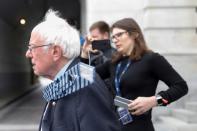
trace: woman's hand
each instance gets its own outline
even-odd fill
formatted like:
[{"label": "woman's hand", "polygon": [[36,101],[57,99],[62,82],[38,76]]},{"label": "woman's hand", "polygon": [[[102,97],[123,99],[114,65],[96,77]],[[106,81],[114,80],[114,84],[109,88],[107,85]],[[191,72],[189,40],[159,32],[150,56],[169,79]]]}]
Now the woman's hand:
[{"label": "woman's hand", "polygon": [[139,97],[132,101],[132,103],[128,104],[128,108],[132,115],[141,115],[148,111],[149,110],[153,107],[155,107],[157,105],[157,101],[155,96],[150,96],[152,97]]}]

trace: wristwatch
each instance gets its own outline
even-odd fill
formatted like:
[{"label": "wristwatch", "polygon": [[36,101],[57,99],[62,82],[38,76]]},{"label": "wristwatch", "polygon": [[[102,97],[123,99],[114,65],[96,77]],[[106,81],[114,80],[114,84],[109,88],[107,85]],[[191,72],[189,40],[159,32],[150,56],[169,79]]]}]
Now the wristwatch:
[{"label": "wristwatch", "polygon": [[157,105],[158,106],[166,106],[168,103],[169,102],[160,95],[156,95]]}]

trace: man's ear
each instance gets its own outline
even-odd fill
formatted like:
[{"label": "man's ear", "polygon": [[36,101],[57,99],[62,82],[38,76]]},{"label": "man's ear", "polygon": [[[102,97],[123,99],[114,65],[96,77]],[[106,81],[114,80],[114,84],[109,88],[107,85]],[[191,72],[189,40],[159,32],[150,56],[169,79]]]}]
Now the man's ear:
[{"label": "man's ear", "polygon": [[109,39],[109,34],[110,33],[106,32],[102,35],[104,35],[104,39]]},{"label": "man's ear", "polygon": [[55,45],[52,51],[53,58],[55,61],[59,59],[60,59],[63,54],[63,52],[60,46]]}]

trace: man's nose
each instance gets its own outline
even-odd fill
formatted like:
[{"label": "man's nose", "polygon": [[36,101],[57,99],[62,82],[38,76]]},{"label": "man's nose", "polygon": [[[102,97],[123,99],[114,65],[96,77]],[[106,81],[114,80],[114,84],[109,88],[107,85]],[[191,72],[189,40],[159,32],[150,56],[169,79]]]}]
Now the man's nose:
[{"label": "man's nose", "polygon": [[27,59],[28,58],[31,58],[31,54],[30,50],[27,50],[25,55]]}]

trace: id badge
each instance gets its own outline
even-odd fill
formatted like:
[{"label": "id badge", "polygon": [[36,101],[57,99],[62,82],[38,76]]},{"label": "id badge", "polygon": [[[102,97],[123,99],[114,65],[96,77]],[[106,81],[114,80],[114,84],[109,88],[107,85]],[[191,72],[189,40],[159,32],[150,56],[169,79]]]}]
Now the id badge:
[{"label": "id badge", "polygon": [[79,64],[79,70],[81,77],[85,78],[85,79],[90,81],[90,83],[94,82],[95,74],[95,67],[85,64],[81,62]]},{"label": "id badge", "polygon": [[125,125],[133,121],[133,119],[129,111],[128,110],[128,109],[122,107],[118,107],[117,110],[118,113],[120,118],[119,119],[123,125]]}]

